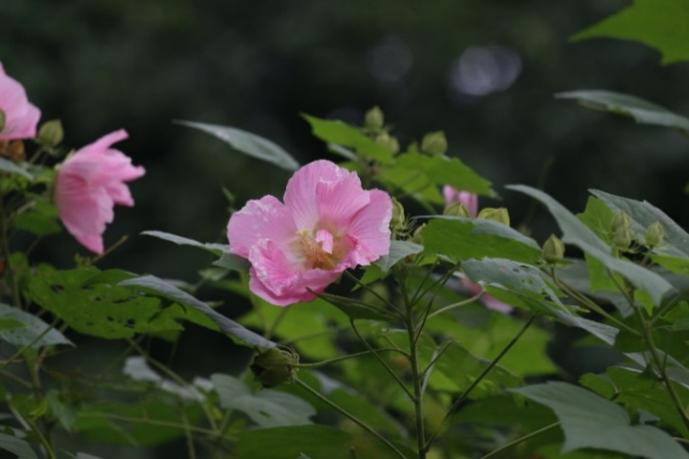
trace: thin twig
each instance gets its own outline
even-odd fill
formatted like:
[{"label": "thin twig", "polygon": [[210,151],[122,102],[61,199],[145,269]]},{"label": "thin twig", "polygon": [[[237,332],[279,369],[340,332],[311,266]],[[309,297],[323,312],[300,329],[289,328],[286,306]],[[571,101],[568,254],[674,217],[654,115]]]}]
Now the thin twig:
[{"label": "thin twig", "polygon": [[506,450],[516,445],[552,429],[560,425],[560,421],[557,421],[525,435],[514,440],[492,451],[481,457],[481,459],[487,459],[493,457]]}]

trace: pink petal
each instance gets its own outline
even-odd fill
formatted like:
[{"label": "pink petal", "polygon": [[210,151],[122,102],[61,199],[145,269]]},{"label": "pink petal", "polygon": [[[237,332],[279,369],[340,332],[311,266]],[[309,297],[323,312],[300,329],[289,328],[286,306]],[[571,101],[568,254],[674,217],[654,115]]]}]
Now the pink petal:
[{"label": "pink petal", "polygon": [[[505,314],[509,314],[513,309],[513,307],[496,299],[496,298],[486,293],[484,293],[480,298],[480,300],[488,309]],[[473,281],[464,275],[460,275],[462,284],[470,296],[478,295],[483,289],[480,284]]]},{"label": "pink petal", "polygon": [[41,114],[39,109],[29,102],[24,87],[18,82],[5,74],[4,69],[0,69],[0,109],[5,113],[5,123],[4,127],[0,132],[0,140],[10,140],[31,138],[35,137],[37,127]]},{"label": "pink petal", "polygon": [[227,235],[230,245],[230,252],[248,259],[251,248],[262,240],[267,239],[272,240],[283,246],[296,236],[296,228],[292,217],[286,206],[273,196],[266,196],[258,200],[251,200],[240,210],[231,215],[227,228]]},{"label": "pink petal", "polygon": [[[284,202],[291,212],[298,229],[314,230],[320,219],[321,211],[325,212],[327,216],[334,217],[350,212],[352,206],[361,206],[360,198],[356,199],[355,189],[361,190],[361,184],[356,174],[346,170],[329,161],[319,160],[310,163],[296,171],[288,182],[284,198]],[[356,201],[352,203],[345,202],[344,195],[337,197],[337,192],[345,192],[347,197],[355,197]],[[324,201],[322,206],[320,201]]]},{"label": "pink petal", "polygon": [[443,188],[443,193],[446,205],[456,202],[463,204],[467,209],[471,217],[476,217],[478,213],[478,195],[470,192],[458,190],[446,184]]},{"label": "pink petal", "polygon": [[315,239],[321,246],[323,250],[327,253],[332,254],[334,246],[334,238],[332,234],[328,231],[323,229],[317,231]]},{"label": "pink petal", "polygon": [[392,203],[388,194],[380,190],[375,189],[369,191],[370,203],[354,216],[346,235],[354,242],[354,248],[350,256],[353,263],[361,265],[366,265],[389,253],[391,235],[389,226],[392,214]]}]

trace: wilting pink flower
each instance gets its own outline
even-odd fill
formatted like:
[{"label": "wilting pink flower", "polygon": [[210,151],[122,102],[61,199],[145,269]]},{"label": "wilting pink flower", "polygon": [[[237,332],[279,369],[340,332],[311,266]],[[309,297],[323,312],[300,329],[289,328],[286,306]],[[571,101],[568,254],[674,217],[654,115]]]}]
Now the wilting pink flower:
[{"label": "wilting pink flower", "polygon": [[468,211],[471,217],[476,217],[478,213],[478,195],[467,191],[460,191],[446,184],[443,188],[443,193],[446,205],[448,205],[457,202],[463,204]]},{"label": "wilting pink flower", "polygon": [[4,141],[11,140],[31,138],[35,137],[36,133],[36,129],[41,114],[40,110],[29,102],[24,87],[17,81],[6,74],[0,63],[0,109],[4,113],[5,119],[4,127],[0,131],[0,140]]},{"label": "wilting pink flower", "polygon": [[368,265],[389,252],[392,203],[387,193],[376,189],[364,190],[357,174],[346,170],[329,161],[319,160],[300,168],[289,180],[284,196],[284,203],[270,195],[257,200],[252,200],[231,216],[227,229],[231,252],[247,259],[251,262],[250,287],[253,293],[275,305],[283,306],[313,299],[315,292],[321,292],[345,270],[358,265]]},{"label": "wilting pink flower", "polygon": [[[468,211],[471,217],[476,217],[478,214],[478,195],[467,191],[460,191],[446,184],[443,188],[443,193],[446,205],[456,202],[463,204]],[[513,310],[511,306],[500,301],[485,292],[480,298],[480,301],[488,308],[495,311],[507,314]],[[460,274],[462,284],[470,296],[474,296],[481,292],[482,288],[479,284]]]},{"label": "wilting pink flower", "polygon": [[129,157],[110,147],[115,143],[127,138],[128,134],[122,129],[104,136],[95,142],[82,148],[67,158],[58,169],[56,182],[55,197],[60,217],[68,231],[82,244],[92,251],[99,254],[103,253],[103,235],[107,223],[111,223],[114,217],[113,206],[117,204],[131,207],[135,204],[126,183],[145,175],[145,169],[140,166],[133,166]]}]

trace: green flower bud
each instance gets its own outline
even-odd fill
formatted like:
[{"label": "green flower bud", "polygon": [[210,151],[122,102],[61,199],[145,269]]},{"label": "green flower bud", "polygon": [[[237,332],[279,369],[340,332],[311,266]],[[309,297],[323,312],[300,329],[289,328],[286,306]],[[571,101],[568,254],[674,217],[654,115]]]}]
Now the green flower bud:
[{"label": "green flower bud", "polygon": [[631,220],[628,214],[622,211],[615,214],[611,226],[612,239],[615,246],[618,248],[623,250],[628,248],[631,244],[633,239],[633,234],[631,228]]},{"label": "green flower bud", "polygon": [[384,125],[384,115],[382,111],[379,106],[375,106],[366,112],[365,117],[364,126],[369,129],[376,130],[382,129]]},{"label": "green flower bud", "polygon": [[250,367],[254,375],[263,386],[268,388],[292,381],[295,375],[295,367],[299,362],[299,356],[294,352],[285,348],[274,347],[256,355]]},{"label": "green flower bud", "polygon": [[445,207],[443,214],[444,215],[460,217],[470,217],[470,214],[467,208],[462,203],[458,202],[452,202]]},{"label": "green flower bud", "polygon": [[1,108],[0,110],[0,131],[2,131],[4,129],[6,121],[6,117],[5,113]]},{"label": "green flower bud", "polygon": [[478,217],[480,219],[491,220],[496,221],[505,225],[510,226],[510,219],[508,210],[505,208],[484,208],[479,212]]},{"label": "green flower bud", "polygon": [[392,197],[392,202],[393,206],[392,211],[392,215],[390,223],[390,228],[394,231],[400,231],[404,229],[406,224],[405,219],[405,211],[403,205],[396,199]]},{"label": "green flower bud", "polygon": [[552,233],[549,238],[544,242],[542,250],[543,258],[549,263],[556,263],[562,261],[564,257],[565,249],[564,243],[556,236]]},{"label": "green flower bud", "polygon": [[448,145],[446,137],[443,131],[434,131],[436,132],[427,133],[423,138],[421,144],[421,149],[422,151],[432,155],[441,155],[445,153],[448,149]]},{"label": "green flower bud", "polygon": [[58,145],[62,142],[64,135],[63,127],[60,120],[51,120],[42,124],[38,132],[38,141],[43,145],[54,147]]},{"label": "green flower bud", "polygon": [[664,238],[664,228],[658,221],[648,226],[645,236],[645,240],[646,244],[649,248],[654,248],[659,246],[663,244]]},{"label": "green flower bud", "polygon": [[411,239],[412,242],[423,245],[422,229],[427,225],[424,223],[415,229]]},{"label": "green flower bud", "polygon": [[385,147],[393,153],[397,153],[399,150],[399,142],[395,137],[391,136],[386,132],[382,132],[376,136],[375,141],[379,144]]}]

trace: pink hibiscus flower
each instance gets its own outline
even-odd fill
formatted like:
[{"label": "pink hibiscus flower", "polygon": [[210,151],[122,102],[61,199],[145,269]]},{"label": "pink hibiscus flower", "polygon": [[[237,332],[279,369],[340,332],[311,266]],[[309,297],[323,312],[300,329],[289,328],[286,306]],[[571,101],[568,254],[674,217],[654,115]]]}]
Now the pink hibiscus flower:
[{"label": "pink hibiscus flower", "polygon": [[227,232],[231,252],[250,261],[250,288],[253,293],[275,305],[284,306],[314,299],[315,295],[337,279],[344,270],[360,265],[368,265],[389,252],[391,232],[389,228],[392,212],[392,203],[388,194],[380,190],[363,190],[358,174],[346,170],[329,161],[319,160],[300,168],[289,180],[284,196],[284,203],[270,195],[257,200],[248,201],[244,207],[232,215],[228,223]]},{"label": "pink hibiscus flower", "polygon": [[457,202],[463,204],[468,211],[471,217],[476,217],[478,213],[478,195],[467,191],[460,191],[446,184],[443,188],[443,193],[446,205],[448,205]]},{"label": "pink hibiscus flower", "polygon": [[[468,211],[470,216],[475,218],[478,214],[479,207],[478,204],[478,195],[467,191],[458,190],[446,184],[443,188],[443,193],[446,205],[456,202],[463,204]],[[514,309],[509,305],[498,300],[489,294],[485,293],[480,297],[480,301],[489,309],[506,314],[510,313]],[[480,285],[461,274],[460,276],[462,284],[470,296],[476,296],[482,289]]]},{"label": "pink hibiscus flower", "polygon": [[0,63],[0,109],[4,114],[5,120],[4,125],[0,131],[0,141],[4,141],[22,139],[32,138],[36,136],[36,130],[41,114],[40,110],[29,102],[24,87],[17,81],[6,74]]},{"label": "pink hibiscus flower", "polygon": [[134,201],[125,182],[139,178],[146,173],[142,166],[132,166],[130,158],[121,152],[111,148],[113,144],[127,138],[128,134],[122,129],[104,136],[95,142],[84,147],[68,157],[58,168],[55,191],[55,198],[61,220],[69,232],[83,245],[97,254],[103,254],[103,234],[107,224],[112,222],[114,217],[113,209],[115,204],[133,207]]}]

